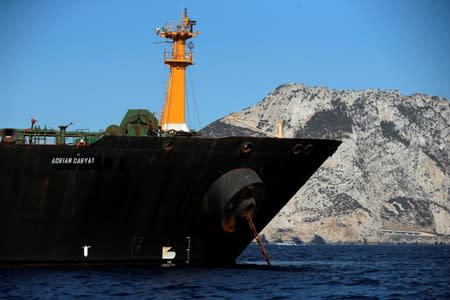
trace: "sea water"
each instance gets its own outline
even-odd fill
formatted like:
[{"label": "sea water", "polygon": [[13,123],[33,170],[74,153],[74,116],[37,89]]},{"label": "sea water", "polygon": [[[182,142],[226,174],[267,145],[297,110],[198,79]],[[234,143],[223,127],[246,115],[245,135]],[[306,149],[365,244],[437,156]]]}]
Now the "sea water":
[{"label": "sea water", "polygon": [[326,299],[450,299],[450,246],[440,245],[323,245],[291,246],[267,245],[272,265],[267,265],[261,256],[257,245],[252,244],[240,256],[236,266],[222,268],[176,267],[114,267],[28,268],[0,269],[0,299],[170,299]]}]

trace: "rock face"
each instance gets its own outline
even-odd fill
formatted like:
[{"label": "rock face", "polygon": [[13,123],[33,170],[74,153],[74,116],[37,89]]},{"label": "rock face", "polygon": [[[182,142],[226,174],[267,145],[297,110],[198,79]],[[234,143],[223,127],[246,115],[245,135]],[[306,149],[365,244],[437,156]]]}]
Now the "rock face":
[{"label": "rock face", "polygon": [[284,137],[336,138],[343,141],[337,152],[330,157],[270,224],[263,231],[264,237],[270,242],[313,242],[318,240],[330,243],[348,242],[356,243],[399,242],[450,242],[450,102],[444,98],[419,94],[405,96],[396,91],[387,91],[371,89],[359,91],[335,90],[322,87],[308,87],[301,84],[286,84],[277,88],[254,106],[212,123],[202,130],[203,134],[211,136],[274,134],[276,122],[283,122]]}]

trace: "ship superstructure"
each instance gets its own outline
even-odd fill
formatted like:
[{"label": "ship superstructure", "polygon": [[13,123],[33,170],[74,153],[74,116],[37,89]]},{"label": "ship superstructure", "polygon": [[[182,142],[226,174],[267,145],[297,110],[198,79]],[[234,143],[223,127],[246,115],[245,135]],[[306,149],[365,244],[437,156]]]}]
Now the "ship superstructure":
[{"label": "ship superstructure", "polygon": [[170,67],[170,77],[168,82],[165,102],[161,120],[161,128],[165,131],[171,130],[188,132],[189,130],[185,120],[185,106],[186,78],[185,73],[187,67],[193,64],[193,55],[192,51],[193,45],[190,41],[188,44],[189,51],[185,49],[187,40],[197,36],[200,32],[194,32],[193,26],[197,23],[189,18],[185,8],[182,22],[174,26],[166,25],[161,28],[156,28],[155,31],[158,35],[172,41],[172,51],[168,52],[164,51],[164,63]]}]

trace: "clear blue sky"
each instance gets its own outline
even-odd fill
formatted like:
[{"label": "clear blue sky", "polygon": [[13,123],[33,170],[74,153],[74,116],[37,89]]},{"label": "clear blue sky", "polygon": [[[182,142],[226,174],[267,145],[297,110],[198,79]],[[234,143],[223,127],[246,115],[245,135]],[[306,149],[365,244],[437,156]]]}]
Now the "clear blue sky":
[{"label": "clear blue sky", "polygon": [[[205,125],[227,114],[254,104],[282,83],[295,82],[341,89],[363,89],[368,88],[397,89],[406,94],[418,92],[450,98],[450,1],[424,0],[352,0],[342,1],[294,0],[202,1],[174,0],[160,1],[138,0],[40,0],[0,0],[0,127],[29,127],[31,117],[38,119],[40,126],[56,127],[61,124],[74,123],[71,129],[104,129],[110,124],[119,124],[127,108],[147,108],[152,111],[161,111],[168,71],[162,61],[163,49],[169,44],[155,44],[162,40],[153,33],[153,28],[180,19],[182,7],[188,7],[191,18],[197,20],[201,35],[194,39],[196,64],[190,68],[201,125]],[[199,129],[192,92],[189,87],[191,127]]]}]

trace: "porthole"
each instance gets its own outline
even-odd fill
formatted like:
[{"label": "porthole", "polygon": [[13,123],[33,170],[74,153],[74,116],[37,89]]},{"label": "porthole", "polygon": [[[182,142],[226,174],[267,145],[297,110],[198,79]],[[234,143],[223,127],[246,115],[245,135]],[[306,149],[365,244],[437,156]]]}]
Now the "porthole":
[{"label": "porthole", "polygon": [[313,145],[311,144],[307,144],[309,145],[305,146],[304,151],[304,155],[308,155],[311,154],[311,153],[313,149]]},{"label": "porthole", "polygon": [[174,146],[174,142],[168,142],[163,145],[163,149],[167,152],[171,152],[173,150]]},{"label": "porthole", "polygon": [[298,155],[302,153],[303,149],[303,145],[301,144],[297,144],[292,147],[292,152],[294,155]]},{"label": "porthole", "polygon": [[247,154],[251,152],[252,151],[253,143],[251,142],[246,142],[242,144],[240,149],[243,154]]}]

